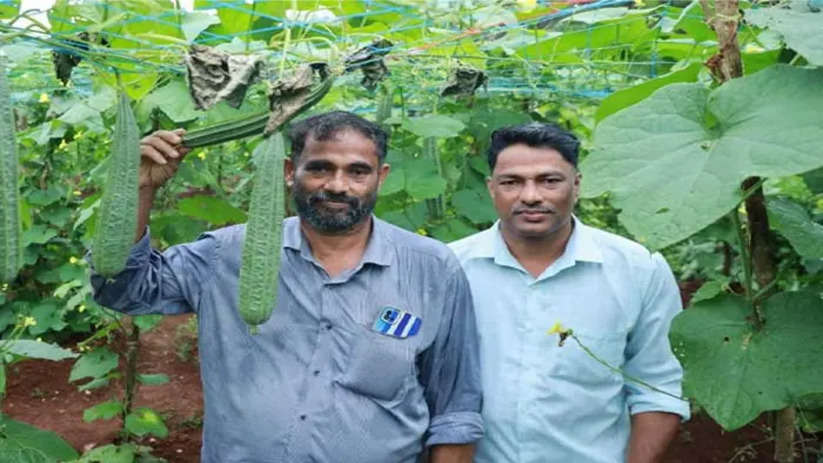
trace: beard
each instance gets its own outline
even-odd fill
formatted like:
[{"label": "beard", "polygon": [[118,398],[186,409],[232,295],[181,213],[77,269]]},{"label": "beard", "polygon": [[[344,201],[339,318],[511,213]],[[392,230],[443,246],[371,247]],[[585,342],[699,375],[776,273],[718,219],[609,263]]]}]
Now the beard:
[{"label": "beard", "polygon": [[[320,191],[310,192],[304,189],[298,180],[293,187],[293,196],[298,214],[319,232],[330,234],[342,234],[350,230],[371,214],[377,201],[377,189],[372,189],[361,197],[344,194],[337,194]],[[328,201],[345,204],[346,208],[334,209],[325,207],[323,203]]]}]

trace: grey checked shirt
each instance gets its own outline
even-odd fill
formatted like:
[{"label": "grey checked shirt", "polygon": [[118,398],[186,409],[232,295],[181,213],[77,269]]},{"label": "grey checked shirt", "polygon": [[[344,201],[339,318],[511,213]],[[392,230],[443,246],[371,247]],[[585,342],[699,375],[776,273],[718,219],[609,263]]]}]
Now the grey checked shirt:
[{"label": "grey checked shirt", "polygon": [[[207,233],[193,243],[174,246],[162,253],[150,248],[148,233],[134,246],[125,270],[112,281],[93,274],[92,278],[98,303],[129,314],[197,312],[200,358],[205,407],[202,458],[203,463],[264,462],[406,463],[416,461],[425,445],[472,443],[482,436],[480,377],[476,328],[470,289],[458,262],[445,245],[405,231],[375,218],[372,233],[359,266],[331,279],[313,257],[296,218],[285,219],[278,303],[270,320],[260,326],[259,334],[251,336],[237,311],[237,288],[245,226],[234,226]],[[418,333],[402,339],[373,331],[372,326],[386,307],[401,309],[421,319]]]}]

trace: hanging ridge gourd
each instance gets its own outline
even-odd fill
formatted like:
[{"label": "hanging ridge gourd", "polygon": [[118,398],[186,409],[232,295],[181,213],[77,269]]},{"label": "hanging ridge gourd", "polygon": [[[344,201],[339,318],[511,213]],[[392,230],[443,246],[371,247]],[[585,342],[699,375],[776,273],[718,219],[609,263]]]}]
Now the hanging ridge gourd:
[{"label": "hanging ridge gourd", "polygon": [[19,197],[18,161],[15,134],[15,124],[6,73],[6,59],[4,55],[0,55],[0,279],[4,282],[10,282],[16,277],[22,261]]},{"label": "hanging ridge gourd", "polygon": [[250,326],[250,332],[256,335],[258,326],[268,320],[277,301],[282,238],[282,225],[284,217],[284,199],[285,191],[283,175],[283,162],[285,158],[285,145],[281,132],[275,132],[258,145],[256,157],[259,163],[255,173],[248,220],[245,231],[245,236],[239,280],[239,312],[244,322]]},{"label": "hanging ridge gourd", "polygon": [[140,161],[138,128],[127,96],[121,92],[118,102],[116,120],[106,181],[98,213],[97,231],[92,246],[92,261],[96,272],[106,277],[112,277],[123,270],[133,244],[134,233],[137,223],[139,163]]}]

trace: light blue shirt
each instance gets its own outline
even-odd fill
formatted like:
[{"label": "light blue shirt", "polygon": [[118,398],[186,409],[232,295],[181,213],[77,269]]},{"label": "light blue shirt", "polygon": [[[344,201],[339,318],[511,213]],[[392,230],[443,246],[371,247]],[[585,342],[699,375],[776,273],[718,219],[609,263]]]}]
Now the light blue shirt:
[{"label": "light blue shirt", "polygon": [[671,350],[668,337],[671,320],[681,309],[678,287],[664,258],[629,240],[585,225],[575,218],[575,226],[564,253],[537,278],[533,278],[510,253],[496,224],[491,228],[451,244],[469,279],[478,323],[483,393],[483,416],[486,434],[479,444],[476,459],[477,463],[538,462],[611,463],[625,461],[630,429],[630,414],[660,410],[689,417],[688,403],[624,379],[587,355],[571,337],[560,348],[558,335],[546,333],[557,322],[573,330],[576,336],[601,359],[633,376],[676,396],[681,395],[682,369]]},{"label": "light blue shirt", "polygon": [[[128,314],[197,312],[201,374],[204,396],[203,463],[414,463],[425,447],[440,444],[467,444],[482,437],[480,380],[475,323],[469,286],[457,260],[444,244],[410,233],[376,218],[362,261],[353,269],[331,278],[315,259],[295,217],[284,220],[278,300],[270,320],[260,325],[258,335],[250,335],[237,310],[238,279],[246,227],[238,225],[207,233],[194,242],[171,247],[162,253],[149,247],[148,232],[133,248],[125,270],[110,281],[96,274],[91,277],[97,302]],[[387,309],[401,310],[406,314],[396,318],[395,330],[378,332],[374,327]]]}]

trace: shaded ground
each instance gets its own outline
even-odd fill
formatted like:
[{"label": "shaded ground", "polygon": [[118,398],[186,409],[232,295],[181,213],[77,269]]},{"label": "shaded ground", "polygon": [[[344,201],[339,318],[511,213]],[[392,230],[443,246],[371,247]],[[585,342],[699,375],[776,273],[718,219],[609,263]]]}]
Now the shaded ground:
[{"label": "shaded ground", "polygon": [[[164,417],[170,432],[168,438],[161,440],[147,439],[142,443],[153,446],[155,455],[174,463],[193,463],[199,461],[202,415],[202,394],[196,357],[196,345],[190,345],[193,340],[187,317],[167,317],[158,327],[143,336],[138,370],[142,373],[166,373],[170,378],[170,383],[158,386],[141,386],[138,392],[136,406],[150,406]],[[4,412],[13,418],[59,434],[80,451],[109,443],[116,439],[121,425],[119,420],[100,420],[87,424],[82,420],[83,410],[120,394],[121,384],[115,383],[105,388],[80,393],[75,385],[67,382],[73,360],[60,362],[28,361],[11,367],[9,373],[8,395],[4,403]],[[684,424],[665,461],[669,463],[718,463],[769,462],[773,447],[764,420],[736,432],[724,433],[710,418],[698,413],[690,422]],[[820,442],[807,442],[808,447],[820,448]]]}]

